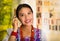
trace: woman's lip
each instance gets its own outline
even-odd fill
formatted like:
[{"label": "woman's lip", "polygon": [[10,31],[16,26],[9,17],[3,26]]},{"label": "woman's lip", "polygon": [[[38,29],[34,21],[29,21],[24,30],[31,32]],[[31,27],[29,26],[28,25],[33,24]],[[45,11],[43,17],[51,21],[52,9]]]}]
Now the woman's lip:
[{"label": "woman's lip", "polygon": [[29,19],[24,21],[26,22],[24,23],[28,23],[32,21]]}]

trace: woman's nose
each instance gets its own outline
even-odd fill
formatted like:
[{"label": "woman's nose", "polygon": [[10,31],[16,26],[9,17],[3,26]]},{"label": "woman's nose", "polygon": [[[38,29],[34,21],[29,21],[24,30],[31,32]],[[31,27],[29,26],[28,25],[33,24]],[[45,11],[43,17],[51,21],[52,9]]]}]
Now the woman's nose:
[{"label": "woman's nose", "polygon": [[25,15],[25,19],[29,19],[29,16],[27,15]]}]

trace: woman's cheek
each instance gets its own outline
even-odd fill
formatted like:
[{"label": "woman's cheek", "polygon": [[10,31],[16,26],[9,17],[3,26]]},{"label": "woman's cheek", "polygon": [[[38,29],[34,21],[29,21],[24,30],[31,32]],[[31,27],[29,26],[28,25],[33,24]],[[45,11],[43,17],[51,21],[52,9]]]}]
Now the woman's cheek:
[{"label": "woman's cheek", "polygon": [[25,20],[25,19],[23,17],[21,20],[23,24]]}]

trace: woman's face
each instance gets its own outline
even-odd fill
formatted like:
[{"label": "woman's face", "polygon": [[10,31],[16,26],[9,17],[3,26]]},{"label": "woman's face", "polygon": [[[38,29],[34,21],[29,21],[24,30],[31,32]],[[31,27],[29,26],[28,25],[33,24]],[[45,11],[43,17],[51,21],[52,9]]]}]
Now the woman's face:
[{"label": "woman's face", "polygon": [[20,9],[22,10],[20,10],[18,15],[19,19],[23,25],[29,26],[32,25],[33,21],[33,14],[30,8],[24,7],[22,8]]}]

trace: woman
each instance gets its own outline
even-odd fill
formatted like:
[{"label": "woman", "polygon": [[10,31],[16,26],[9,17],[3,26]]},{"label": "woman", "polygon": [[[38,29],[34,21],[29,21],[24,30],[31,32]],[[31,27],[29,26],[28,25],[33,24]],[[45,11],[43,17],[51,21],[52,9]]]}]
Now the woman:
[{"label": "woman", "polygon": [[32,24],[33,24],[33,11],[31,7],[27,4],[20,4],[17,8],[16,12],[16,16],[22,24],[19,29],[18,26],[18,21],[16,20],[14,20],[13,25],[13,31],[12,31],[10,36],[8,40],[9,41],[41,41],[40,37],[41,39],[40,34],[41,33],[39,29],[35,28],[34,28]]}]

